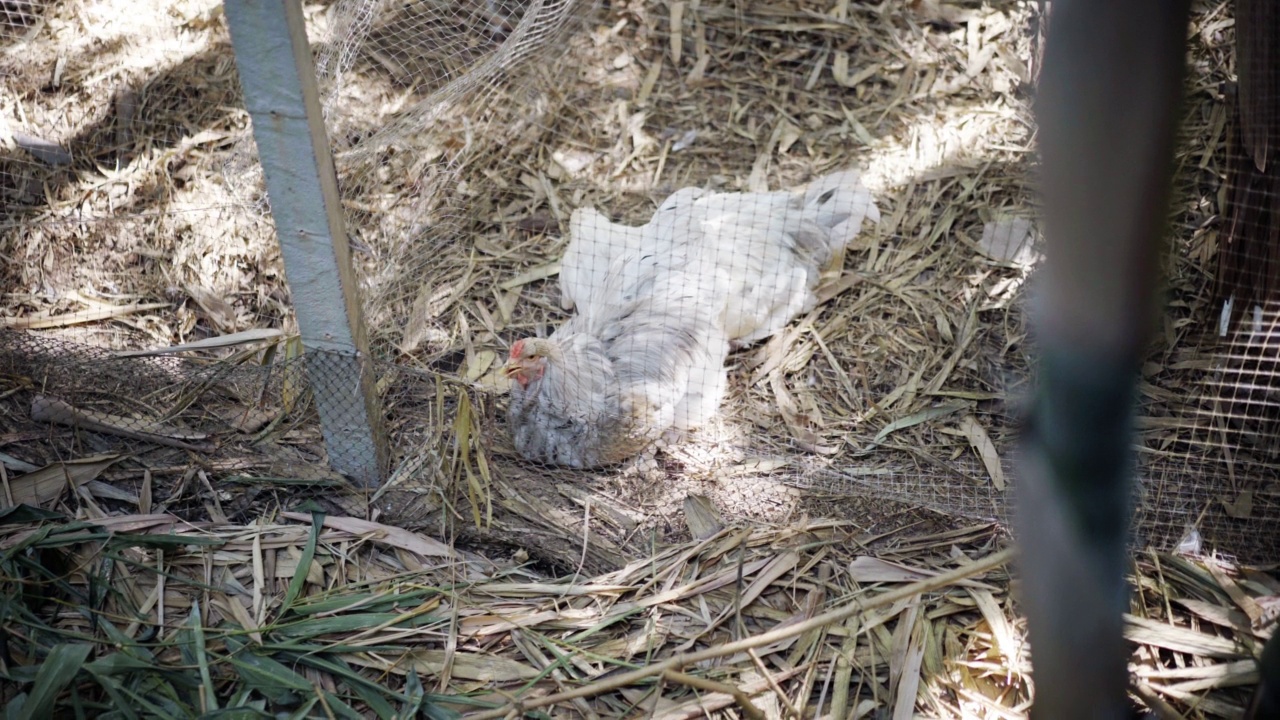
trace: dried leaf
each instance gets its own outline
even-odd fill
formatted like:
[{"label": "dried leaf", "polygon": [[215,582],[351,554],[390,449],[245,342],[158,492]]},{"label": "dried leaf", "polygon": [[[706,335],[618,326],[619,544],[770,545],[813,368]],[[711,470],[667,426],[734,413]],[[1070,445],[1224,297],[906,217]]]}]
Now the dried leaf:
[{"label": "dried leaf", "polygon": [[119,306],[99,305],[82,311],[55,314],[47,313],[36,313],[28,316],[13,318],[0,318],[0,328],[25,329],[43,329],[61,327],[90,322],[99,322],[135,313],[164,309],[171,306],[167,303],[146,303]]},{"label": "dried leaf", "polygon": [[260,408],[248,407],[246,408],[231,408],[219,413],[228,423],[242,433],[249,434],[256,433],[276,418],[278,414],[277,411]]},{"label": "dried leaf", "polygon": [[686,524],[692,536],[697,539],[705,539],[714,535],[721,531],[724,527],[719,514],[709,499],[704,496],[691,494],[686,496],[683,504]]},{"label": "dried leaf", "polygon": [[492,366],[497,358],[496,352],[490,350],[482,350],[477,352],[472,362],[468,363],[463,377],[468,381],[476,381]]},{"label": "dried leaf", "polygon": [[777,141],[777,152],[780,156],[786,154],[793,144],[801,138],[802,134],[799,128],[784,118],[780,122],[781,129]]},{"label": "dried leaf", "polygon": [[974,451],[978,453],[996,489],[1001,491],[1005,490],[1006,485],[1000,456],[995,445],[984,428],[973,415],[965,415],[960,422],[960,429],[968,439]]},{"label": "dried leaf", "polygon": [[[404,529],[358,518],[335,516],[325,516],[323,526],[329,528],[344,531],[356,536],[369,537],[377,542],[426,556],[445,557],[455,557],[455,552],[449,546],[426,536],[414,533]],[[284,512],[280,516],[301,522],[310,523],[314,517],[308,513]]]},{"label": "dried leaf", "polygon": [[[921,682],[921,669],[925,647],[922,634],[927,631],[928,623],[922,614],[918,615],[914,612],[909,612],[903,622],[910,622],[909,644],[906,649],[896,694],[893,715],[894,720],[908,720],[916,716],[914,710]],[[912,606],[914,611],[919,606]]]},{"label": "dried leaf", "polygon": [[545,280],[558,274],[559,270],[559,261],[558,261],[536,267],[498,285],[501,290],[510,290],[534,282]]},{"label": "dried leaf", "polygon": [[[889,582],[893,583],[914,582],[936,576],[938,572],[919,568],[913,568],[868,556],[859,556],[849,563],[848,570],[851,579],[860,582]],[[955,585],[960,586],[995,590],[990,585],[972,580],[960,580]]]},{"label": "dried leaf", "polygon": [[351,653],[343,657],[353,664],[398,674],[405,674],[412,668],[422,675],[435,678],[445,670],[447,662],[451,675],[458,678],[491,683],[524,681],[539,677],[541,673],[535,668],[523,663],[495,655],[464,652],[451,653],[445,650],[430,649],[398,654],[393,658],[384,659],[374,655]]},{"label": "dried leaf", "polygon": [[657,58],[650,67],[636,97],[636,102],[642,104],[646,102],[652,94],[654,88],[662,72],[663,64],[661,58]]},{"label": "dried leaf", "polygon": [[926,573],[877,558],[866,556],[858,556],[848,566],[849,579],[856,582],[867,583],[885,582],[900,583],[917,581],[931,576],[931,573]]},{"label": "dried leaf", "polygon": [[[14,505],[25,504],[40,506],[57,498],[70,483],[74,488],[83,485],[94,479],[105,469],[127,456],[126,453],[94,456],[76,460],[55,463],[11,480],[9,486]],[[11,507],[7,497],[0,497],[0,507]]]},{"label": "dried leaf", "polygon": [[209,321],[219,330],[223,332],[234,332],[236,324],[236,315],[234,307],[228,302],[211,291],[197,285],[186,285],[184,289],[188,294],[204,312]]},{"label": "dried leaf", "polygon": [[966,403],[951,402],[943,404],[920,411],[899,419],[884,427],[873,439],[873,444],[878,444],[894,432],[949,415],[966,408]]},{"label": "dried leaf", "polygon": [[150,420],[111,414],[77,408],[63,401],[37,394],[33,399],[30,413],[33,420],[78,427],[125,437],[139,439],[158,444],[192,450],[208,450],[209,448],[187,441],[200,441],[210,437],[207,433],[182,429]]},{"label": "dried leaf", "polygon": [[697,87],[705,83],[705,72],[711,58],[710,54],[702,54],[698,56],[693,67],[686,78],[686,83],[691,87]]},{"label": "dried leaf", "polygon": [[[305,379],[298,377],[298,372],[284,372],[281,388],[282,407],[286,413],[290,413],[305,391]],[[303,349],[300,336],[293,336],[285,344],[285,363],[292,365],[292,361],[302,356]]]},{"label": "dried leaf", "polygon": [[1145,644],[1177,652],[1183,652],[1198,656],[1228,659],[1235,659],[1240,653],[1240,649],[1234,641],[1217,635],[1212,635],[1158,621],[1126,614],[1125,619],[1126,624],[1125,637],[1133,642]]},{"label": "dried leaf", "polygon": [[1007,666],[1012,667],[1016,665],[1020,643],[1017,636],[1009,622],[1007,617],[992,593],[988,590],[974,589],[969,589],[968,592],[975,602],[991,630],[996,646]]},{"label": "dried leaf", "polygon": [[1229,500],[1225,497],[1219,498],[1222,504],[1226,513],[1230,517],[1238,519],[1247,519],[1253,516],[1253,492],[1250,490],[1244,490],[1237,495],[1234,501]]},{"label": "dried leaf", "polygon": [[1248,630],[1250,619],[1242,612],[1233,608],[1190,598],[1174,598],[1173,602],[1184,607],[1194,615],[1203,620],[1237,631],[1244,631]]},{"label": "dried leaf", "polygon": [[670,10],[670,31],[669,48],[673,66],[679,67],[683,46],[683,15],[685,3],[681,0],[671,3]]},{"label": "dried leaf", "polygon": [[907,4],[915,13],[918,19],[923,22],[948,25],[956,25],[968,22],[976,15],[974,10],[937,0],[917,0]]},{"label": "dried leaf", "polygon": [[278,339],[284,336],[284,332],[278,329],[262,328],[253,329],[209,338],[197,341],[164,348],[146,350],[126,351],[117,352],[116,357],[141,357],[192,351],[218,349],[236,346],[255,342]]}]

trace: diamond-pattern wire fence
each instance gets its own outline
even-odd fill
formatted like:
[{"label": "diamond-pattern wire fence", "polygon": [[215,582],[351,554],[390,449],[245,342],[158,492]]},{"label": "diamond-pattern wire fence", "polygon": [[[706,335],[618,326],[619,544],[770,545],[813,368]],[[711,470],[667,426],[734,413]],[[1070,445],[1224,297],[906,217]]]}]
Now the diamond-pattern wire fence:
[{"label": "diamond-pattern wire fence", "polygon": [[[383,519],[510,541],[576,565],[584,521],[596,535],[591,562],[617,565],[637,536],[681,533],[685,498],[704,497],[727,519],[781,522],[801,512],[897,524],[913,512],[944,526],[1005,518],[1011,505],[1013,419],[1027,383],[1024,283],[1036,256],[1027,106],[1037,45],[1035,14],[1019,3],[945,16],[882,13],[846,4],[625,4],[602,8],[586,2],[404,4],[349,0],[306,6],[393,455],[393,474],[371,506]],[[325,464],[343,437],[320,433],[305,367],[323,354],[298,355],[289,306],[225,28],[216,3],[157,3],[169,21],[137,29],[110,2],[86,3],[83,16],[59,5],[29,4],[31,22],[6,21],[7,147],[0,155],[10,325],[0,349],[5,377],[6,468],[15,479],[49,465],[100,458],[75,474],[85,501],[249,520],[260,503],[315,501],[360,510],[332,488],[341,481]],[[551,336],[568,317],[556,271],[579,207],[640,227],[681,187],[728,193],[796,190],[829,172],[857,168],[880,209],[823,275],[819,303],[767,338],[728,353],[723,403],[701,428],[678,438],[668,433],[618,466],[580,471],[531,462],[513,447],[506,419],[510,380],[501,372],[515,340]],[[1233,346],[1222,344],[1211,282],[1222,238],[1232,98],[1204,91],[1190,99],[1171,259],[1171,307],[1143,375],[1137,528],[1141,539],[1169,548],[1195,530],[1209,549],[1261,560],[1274,555],[1277,512],[1266,321],[1249,309]],[[1204,12],[1192,35],[1193,83],[1200,88],[1231,78],[1233,38],[1218,13]],[[122,356],[119,350],[163,347],[259,327],[280,328],[283,336],[176,355]],[[33,500],[51,503],[59,489],[32,483]],[[748,225],[765,223],[744,204],[736,217]],[[702,296],[708,272],[681,287]],[[98,32],[73,43],[67,36],[86,24]]]}]

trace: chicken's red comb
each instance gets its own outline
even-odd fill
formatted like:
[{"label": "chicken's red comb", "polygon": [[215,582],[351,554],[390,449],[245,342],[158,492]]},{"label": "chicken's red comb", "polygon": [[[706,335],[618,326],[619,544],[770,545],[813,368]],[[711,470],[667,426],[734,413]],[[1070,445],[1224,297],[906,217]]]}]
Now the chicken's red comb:
[{"label": "chicken's red comb", "polygon": [[512,344],[509,355],[509,359],[515,359],[519,357],[523,354],[524,343],[524,339],[519,339]]}]

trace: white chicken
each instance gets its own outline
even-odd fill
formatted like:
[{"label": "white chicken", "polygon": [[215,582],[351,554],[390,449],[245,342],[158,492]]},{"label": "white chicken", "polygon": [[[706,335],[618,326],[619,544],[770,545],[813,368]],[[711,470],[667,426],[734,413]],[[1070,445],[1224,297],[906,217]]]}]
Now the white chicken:
[{"label": "white chicken", "polygon": [[560,266],[561,306],[578,311],[547,339],[527,338],[513,344],[505,372],[514,380],[508,419],[516,449],[527,459],[583,468],[616,463],[633,456],[668,429],[687,430],[704,423],[717,411],[727,383],[724,365],[730,346],[743,346],[768,337],[814,306],[820,271],[858,233],[865,218],[878,219],[878,210],[855,170],[820,177],[803,190],[761,193],[720,193],[685,187],[667,198],[644,227],[616,225],[592,208],[576,210],[570,221],[570,242]]},{"label": "white chicken", "polygon": [[513,380],[508,419],[515,447],[526,459],[586,469],[620,462],[643,449],[667,429],[687,430],[705,423],[718,408],[726,386],[724,367],[729,345],[720,322],[703,311],[710,299],[695,280],[681,271],[648,274],[624,287],[634,256],[624,254],[603,277],[599,303],[587,303],[547,339],[528,338],[514,342],[505,371]]}]

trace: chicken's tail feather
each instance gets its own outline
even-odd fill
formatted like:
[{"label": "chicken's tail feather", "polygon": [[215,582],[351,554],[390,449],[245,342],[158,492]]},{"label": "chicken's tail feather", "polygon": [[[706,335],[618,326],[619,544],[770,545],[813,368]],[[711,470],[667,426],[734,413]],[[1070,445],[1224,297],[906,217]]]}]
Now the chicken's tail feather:
[{"label": "chicken's tail feather", "polygon": [[870,191],[862,184],[857,170],[851,169],[828,174],[814,181],[806,189],[802,197],[803,217],[793,236],[793,250],[806,269],[808,287],[813,288],[818,282],[821,271],[835,259],[843,257],[843,252],[859,233],[865,219],[878,220],[879,214]]},{"label": "chicken's tail feather", "polygon": [[878,222],[879,214],[870,191],[862,184],[859,171],[850,169],[829,174],[814,181],[807,187],[802,198],[805,219],[829,230],[846,223],[858,229],[866,217]]}]

